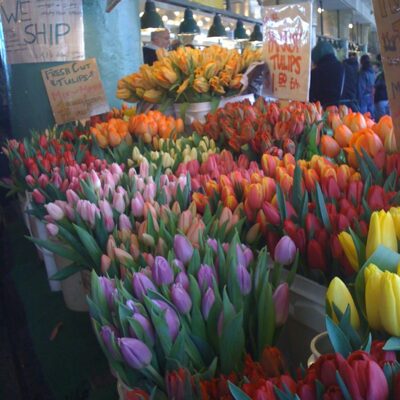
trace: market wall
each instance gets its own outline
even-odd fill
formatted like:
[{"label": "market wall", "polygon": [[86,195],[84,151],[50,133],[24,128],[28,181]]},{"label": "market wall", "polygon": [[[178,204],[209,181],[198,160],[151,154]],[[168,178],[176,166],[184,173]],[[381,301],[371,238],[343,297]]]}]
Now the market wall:
[{"label": "market wall", "polygon": [[[115,97],[116,86],[119,78],[136,70],[142,62],[142,56],[140,36],[140,26],[138,2],[131,0],[122,1],[109,13],[105,12],[106,0],[83,0],[85,48],[86,58],[96,58],[102,80],[110,106],[117,106],[121,104]],[[54,125],[54,120],[41,75],[41,70],[61,63],[37,63],[33,64],[21,64],[7,65],[6,68],[12,135],[17,138],[28,136],[31,130],[42,130]]]}]

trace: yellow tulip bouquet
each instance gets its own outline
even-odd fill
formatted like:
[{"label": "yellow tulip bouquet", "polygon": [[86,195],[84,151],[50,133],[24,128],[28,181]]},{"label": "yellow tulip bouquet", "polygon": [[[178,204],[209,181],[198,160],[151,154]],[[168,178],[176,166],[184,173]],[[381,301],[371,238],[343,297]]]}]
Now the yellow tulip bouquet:
[{"label": "yellow tulip bouquet", "polygon": [[358,270],[355,282],[347,286],[337,277],[332,280],[327,291],[327,323],[328,331],[337,332],[335,336],[338,345],[351,350],[358,348],[368,347],[371,337],[388,339],[385,345],[384,350],[400,350],[400,255],[398,251],[398,242],[400,238],[400,208],[391,208],[387,213],[383,210],[373,212],[371,216],[366,245],[352,233],[342,232],[339,238],[347,257]]},{"label": "yellow tulip bouquet", "polygon": [[262,60],[262,49],[255,50],[245,49],[242,54],[235,50],[230,50],[217,45],[213,45],[203,50],[181,47],[172,52],[158,51],[158,60],[152,66],[142,65],[139,71],[123,78],[118,82],[117,97],[128,102],[136,102],[140,100],[156,104],[168,102],[175,103],[191,103],[211,101],[213,98],[234,95],[242,88],[241,78],[251,63]]}]

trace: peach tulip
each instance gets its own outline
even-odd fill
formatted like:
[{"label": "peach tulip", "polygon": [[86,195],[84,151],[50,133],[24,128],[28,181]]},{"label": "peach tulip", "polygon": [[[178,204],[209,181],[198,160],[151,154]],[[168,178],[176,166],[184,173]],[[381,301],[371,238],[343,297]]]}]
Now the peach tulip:
[{"label": "peach tulip", "polygon": [[321,139],[320,147],[322,154],[329,157],[334,158],[338,155],[340,151],[340,147],[336,140],[333,138],[327,135],[323,135]]}]

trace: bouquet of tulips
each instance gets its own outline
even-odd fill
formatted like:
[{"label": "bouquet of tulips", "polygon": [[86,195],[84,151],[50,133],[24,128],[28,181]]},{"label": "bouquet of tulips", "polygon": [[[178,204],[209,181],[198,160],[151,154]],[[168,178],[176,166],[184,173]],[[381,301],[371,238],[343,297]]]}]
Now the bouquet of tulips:
[{"label": "bouquet of tulips", "polygon": [[[288,286],[287,282],[279,284],[278,273],[270,282],[266,249],[262,250],[256,260],[252,251],[241,243],[236,235],[230,244],[199,236],[198,248],[194,247],[184,235],[178,234],[173,237],[173,245],[152,260],[152,264],[138,270],[127,268],[123,282],[92,274],[92,288],[89,305],[94,327],[99,341],[112,366],[126,385],[150,391],[155,387],[158,398],[162,398],[167,389],[163,378],[167,372],[184,368],[200,377],[210,379],[216,374],[243,371],[246,352],[257,360],[261,359],[265,347],[274,343],[281,326],[285,323],[288,313]],[[296,249],[292,248],[286,255],[286,263],[295,263]]]},{"label": "bouquet of tulips", "polygon": [[228,96],[238,92],[242,87],[241,79],[243,74],[251,63],[262,59],[262,49],[256,50],[245,49],[241,55],[237,50],[229,50],[219,46],[211,46],[203,50],[181,47],[174,51],[168,52],[151,66],[142,65],[139,72],[127,76],[118,81],[117,97],[129,102],[134,102],[141,100],[151,103],[162,103],[168,100],[177,103],[210,101],[214,97]]}]

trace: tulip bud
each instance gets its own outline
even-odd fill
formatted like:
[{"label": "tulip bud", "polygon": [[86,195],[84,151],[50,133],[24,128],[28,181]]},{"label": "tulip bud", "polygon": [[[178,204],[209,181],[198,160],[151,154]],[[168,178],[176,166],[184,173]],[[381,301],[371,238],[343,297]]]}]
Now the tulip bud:
[{"label": "tulip bud", "polygon": [[64,218],[65,215],[64,212],[61,207],[60,207],[54,203],[50,203],[46,205],[45,206],[45,207],[49,215],[53,220],[58,221]]},{"label": "tulip bud", "polygon": [[130,231],[132,230],[132,226],[130,221],[126,214],[121,214],[119,217],[119,229],[122,230],[126,230]]},{"label": "tulip bud", "polygon": [[250,293],[251,289],[251,277],[249,272],[246,268],[246,267],[241,264],[238,264],[237,267],[236,271],[239,287],[242,294],[243,295],[247,295]]},{"label": "tulip bud", "polygon": [[102,326],[100,331],[100,335],[102,339],[105,346],[112,358],[112,359],[117,361],[121,360],[121,356],[119,353],[116,341],[114,332],[110,326]]},{"label": "tulip bud", "polygon": [[123,193],[119,192],[114,192],[113,199],[113,208],[115,208],[119,213],[123,213],[125,210],[125,204],[124,197]]},{"label": "tulip bud", "polygon": [[397,238],[397,240],[400,240],[400,207],[391,207],[389,211],[393,219],[395,229]]},{"label": "tulip bud", "polygon": [[205,264],[202,264],[199,269],[197,276],[200,289],[204,292],[210,287],[213,287],[213,280],[215,277],[213,269],[209,266]]},{"label": "tulip bud", "polygon": [[152,354],[148,347],[141,341],[137,339],[129,338],[123,338],[118,340],[121,352],[124,359],[130,367],[139,370],[147,367],[150,363],[152,358]]},{"label": "tulip bud", "polygon": [[141,272],[138,272],[133,274],[133,291],[135,295],[139,300],[143,300],[143,296],[147,295],[147,291],[150,290],[156,291],[156,289],[153,283],[145,274]]},{"label": "tulip bud", "polygon": [[213,290],[212,287],[209,287],[203,296],[202,301],[202,311],[203,317],[207,320],[211,309],[215,301],[215,295]]},{"label": "tulip bud", "polygon": [[274,260],[279,263],[283,265],[288,265],[292,264],[295,258],[297,249],[295,244],[289,236],[285,235],[278,242],[275,248],[274,255]]},{"label": "tulip bud", "polygon": [[331,318],[338,324],[338,320],[333,308],[333,303],[339,309],[341,313],[345,313],[347,307],[351,308],[350,309],[350,320],[351,324],[354,329],[358,329],[360,325],[360,321],[356,306],[352,297],[347,287],[340,278],[336,277],[330,282],[326,295],[326,300],[329,305],[332,312]]},{"label": "tulip bud", "polygon": [[59,230],[58,226],[52,223],[48,223],[46,226],[46,229],[50,236],[56,236],[58,234]]},{"label": "tulip bud", "polygon": [[174,274],[168,262],[164,257],[160,256],[156,256],[154,264],[152,268],[152,275],[154,282],[158,285],[168,285],[172,283],[174,279]]},{"label": "tulip bud", "polygon": [[189,229],[192,224],[193,220],[192,214],[190,210],[184,210],[179,217],[178,225],[178,229],[182,231],[185,235],[187,233]]},{"label": "tulip bud", "polygon": [[400,312],[400,277],[396,273],[392,273],[386,270],[381,277],[381,295],[379,298],[380,307],[379,311],[381,320],[384,330],[393,336],[400,337],[400,320],[399,316]]},{"label": "tulip bud", "polygon": [[184,314],[188,313],[191,309],[192,305],[192,303],[191,299],[189,295],[182,285],[179,283],[175,284],[173,284],[171,290],[171,298],[174,304],[179,311],[180,312]]},{"label": "tulip bud", "polygon": [[358,255],[356,249],[352,236],[349,233],[345,232],[341,232],[338,236],[339,241],[346,256],[346,257],[354,271],[358,272],[359,266]]},{"label": "tulip bud", "polygon": [[275,321],[276,327],[280,327],[285,324],[288,317],[289,309],[289,287],[287,283],[283,281],[276,289],[273,295],[273,299],[275,314]]},{"label": "tulip bud", "polygon": [[109,269],[111,265],[111,258],[109,257],[105,254],[104,253],[101,257],[101,270],[102,274],[106,274]]},{"label": "tulip bud", "polygon": [[167,324],[169,333],[172,340],[174,341],[176,338],[179,332],[180,323],[179,318],[175,311],[165,302],[161,300],[152,300],[152,301],[160,310],[164,311],[164,317]]},{"label": "tulip bud", "polygon": [[140,238],[143,243],[147,246],[153,248],[155,247],[155,243],[154,238],[150,235],[146,233],[143,233]]},{"label": "tulip bud", "polygon": [[173,244],[175,254],[178,259],[184,264],[188,264],[191,259],[193,255],[193,248],[191,244],[185,236],[179,235],[175,235],[174,240],[174,246]]},{"label": "tulip bud", "polygon": [[186,273],[182,271],[178,273],[175,279],[175,283],[178,284],[182,285],[182,286],[187,292],[189,289],[189,285],[190,287],[189,280],[189,279]]},{"label": "tulip bud", "polygon": [[99,277],[99,283],[105,298],[110,309],[112,309],[114,301],[113,297],[115,288],[115,284],[114,283],[111,279],[104,277]]},{"label": "tulip bud", "polygon": [[207,245],[213,249],[214,253],[217,253],[218,251],[218,243],[216,239],[212,239],[211,238],[207,239]]},{"label": "tulip bud", "polygon": [[112,261],[115,257],[114,256],[114,250],[116,247],[116,243],[114,237],[111,235],[110,235],[107,242],[106,249],[107,254],[110,258]]},{"label": "tulip bud", "polygon": [[79,197],[73,190],[69,189],[66,192],[67,202],[72,206],[76,204],[80,198]]},{"label": "tulip bud", "polygon": [[[138,312],[134,312],[132,319],[136,320],[139,323],[147,337],[149,338],[152,344],[154,344],[155,340],[155,336],[153,327],[151,323],[148,319]],[[135,337],[136,339],[136,335],[132,335]]]},{"label": "tulip bud", "polygon": [[94,170],[91,170],[90,173],[90,180],[95,190],[98,191],[101,187],[101,182],[97,174]]},{"label": "tulip bud", "polygon": [[380,314],[380,303],[382,295],[381,290],[381,281],[383,273],[376,265],[371,263],[367,267],[364,271],[365,285],[365,297],[366,313],[369,326],[373,329],[378,330],[382,330],[382,324]]}]

